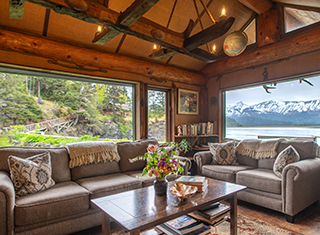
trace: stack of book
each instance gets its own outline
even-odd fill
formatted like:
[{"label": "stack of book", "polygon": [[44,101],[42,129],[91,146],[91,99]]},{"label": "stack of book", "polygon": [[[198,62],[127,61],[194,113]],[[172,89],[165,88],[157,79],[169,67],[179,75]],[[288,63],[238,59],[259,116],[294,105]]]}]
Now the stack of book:
[{"label": "stack of book", "polygon": [[168,235],[193,235],[206,234],[207,231],[210,230],[210,227],[187,215],[184,215],[169,221],[160,225],[156,226],[156,229]]},{"label": "stack of book", "polygon": [[195,123],[185,124],[181,125],[182,135],[185,136],[205,135],[213,135],[215,132],[215,123],[214,121],[210,121],[206,123]]},{"label": "stack of book", "polygon": [[199,192],[205,191],[207,189],[208,185],[208,181],[205,177],[199,176],[181,176],[180,178],[176,179],[176,182],[180,182],[187,185],[192,185],[197,187]]},{"label": "stack of book", "polygon": [[189,215],[194,218],[202,221],[211,225],[215,226],[225,221],[229,218],[228,213],[230,211],[230,207],[224,204],[218,202],[211,205],[200,210],[192,212],[187,215]]}]

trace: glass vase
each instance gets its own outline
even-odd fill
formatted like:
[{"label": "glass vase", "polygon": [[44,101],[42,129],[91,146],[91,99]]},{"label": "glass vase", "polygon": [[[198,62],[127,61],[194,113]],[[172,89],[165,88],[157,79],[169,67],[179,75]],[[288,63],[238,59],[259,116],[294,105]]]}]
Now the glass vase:
[{"label": "glass vase", "polygon": [[157,177],[154,181],[153,185],[154,185],[155,194],[159,196],[161,196],[166,195],[168,186],[168,182],[166,178],[164,177]]}]

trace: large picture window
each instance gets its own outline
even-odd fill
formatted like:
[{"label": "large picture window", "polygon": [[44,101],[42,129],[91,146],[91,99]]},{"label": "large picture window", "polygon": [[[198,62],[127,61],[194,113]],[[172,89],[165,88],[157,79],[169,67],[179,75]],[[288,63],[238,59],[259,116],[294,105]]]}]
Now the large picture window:
[{"label": "large picture window", "polygon": [[[133,140],[133,85],[96,80],[86,80],[82,81],[56,78],[25,75],[6,73],[0,73],[0,128],[2,136],[0,142],[0,146],[15,144],[38,142],[37,138],[41,138],[40,142],[47,145],[57,144],[43,138],[50,135],[53,139],[64,138],[73,139],[86,138],[115,140],[124,139]],[[20,132],[29,135],[19,138]]]},{"label": "large picture window", "polygon": [[151,89],[149,89],[148,92],[148,138],[154,138],[158,140],[160,142],[165,142],[167,139],[167,91]]},{"label": "large picture window", "polygon": [[225,133],[225,137],[238,139],[253,138],[276,137],[300,137],[315,138],[320,135],[320,76],[314,76],[307,79],[305,78],[278,83],[269,84],[267,85],[227,91],[225,93],[225,104],[226,102],[225,115],[226,124]]}]

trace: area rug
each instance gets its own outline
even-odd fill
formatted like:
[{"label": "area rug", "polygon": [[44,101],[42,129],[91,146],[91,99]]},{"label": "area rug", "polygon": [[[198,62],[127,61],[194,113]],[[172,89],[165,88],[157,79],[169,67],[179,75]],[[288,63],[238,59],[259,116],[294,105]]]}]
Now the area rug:
[{"label": "area rug", "polygon": [[[238,230],[237,234],[240,235],[302,235],[298,233],[297,233],[281,228],[268,224],[264,222],[246,217],[242,215],[238,215],[238,220],[237,222],[238,226]],[[229,235],[230,233],[230,223],[228,222],[224,222],[217,226],[212,228],[210,233],[207,235]],[[112,228],[112,235],[128,235],[129,233],[120,229],[121,228],[115,225],[116,226]]]}]

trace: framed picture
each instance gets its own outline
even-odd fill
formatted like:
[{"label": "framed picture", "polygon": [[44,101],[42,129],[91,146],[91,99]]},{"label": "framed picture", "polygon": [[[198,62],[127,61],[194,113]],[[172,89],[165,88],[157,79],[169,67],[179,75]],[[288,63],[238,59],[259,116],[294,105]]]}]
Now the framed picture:
[{"label": "framed picture", "polygon": [[197,115],[199,114],[199,92],[197,91],[188,90],[182,89],[178,89],[178,114]]}]

